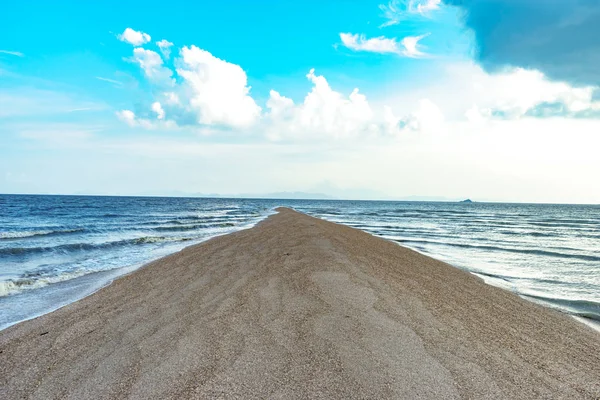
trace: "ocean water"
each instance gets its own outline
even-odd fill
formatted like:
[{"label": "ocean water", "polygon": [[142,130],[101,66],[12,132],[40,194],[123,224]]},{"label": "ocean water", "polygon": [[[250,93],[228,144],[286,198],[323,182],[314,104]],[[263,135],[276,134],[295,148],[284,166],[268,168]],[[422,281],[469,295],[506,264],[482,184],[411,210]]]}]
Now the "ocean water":
[{"label": "ocean water", "polygon": [[600,330],[600,205],[507,204],[489,203],[380,202],[331,202],[297,208],[315,216],[362,230],[441,260],[479,276],[489,284],[512,291],[527,299],[584,319]]},{"label": "ocean water", "polygon": [[127,197],[0,195],[0,329],[21,321],[49,312],[92,293],[119,276],[129,272],[148,262],[213,237],[250,227],[271,213],[272,205],[254,201],[220,199]]},{"label": "ocean water", "polygon": [[388,202],[176,198],[0,195],[0,330],[22,320],[46,313],[92,293],[119,276],[135,269],[147,262],[216,236],[251,227],[274,212],[276,206],[287,206],[318,217],[357,228],[442,260],[480,276],[488,283],[510,290],[528,299],[579,317],[600,321],[600,206],[467,203]]}]

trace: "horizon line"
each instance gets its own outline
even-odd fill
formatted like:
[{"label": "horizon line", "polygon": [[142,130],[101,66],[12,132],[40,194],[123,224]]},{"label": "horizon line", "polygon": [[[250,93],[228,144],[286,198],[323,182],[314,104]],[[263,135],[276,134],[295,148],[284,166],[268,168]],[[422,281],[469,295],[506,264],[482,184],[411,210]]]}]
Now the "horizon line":
[{"label": "horizon line", "polygon": [[328,197],[329,198],[321,198],[265,197],[251,197],[231,195],[150,195],[97,194],[60,194],[38,193],[0,193],[0,196],[43,196],[66,197],[112,197],[135,198],[167,198],[196,199],[214,199],[237,200],[283,200],[306,201],[337,201],[348,202],[352,201],[375,202],[404,202],[427,203],[452,203],[475,204],[509,204],[532,205],[569,205],[592,206],[600,206],[600,203],[568,203],[546,202],[508,201],[486,200],[474,200],[467,198],[460,200],[410,200],[405,198],[389,199],[359,199]]}]

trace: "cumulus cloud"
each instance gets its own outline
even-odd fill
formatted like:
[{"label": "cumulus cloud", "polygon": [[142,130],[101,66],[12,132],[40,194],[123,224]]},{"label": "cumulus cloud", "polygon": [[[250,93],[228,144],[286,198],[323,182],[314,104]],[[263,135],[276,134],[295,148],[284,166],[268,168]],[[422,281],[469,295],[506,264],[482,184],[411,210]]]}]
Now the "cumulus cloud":
[{"label": "cumulus cloud", "polygon": [[140,46],[151,41],[151,36],[145,33],[140,31],[136,31],[130,28],[126,28],[122,34],[117,35],[117,38],[122,41],[130,44],[134,46]]},{"label": "cumulus cloud", "polygon": [[173,45],[173,43],[168,41],[168,40],[163,39],[163,40],[156,42],[156,43],[164,57],[167,59],[169,59],[171,51],[170,49]]},{"label": "cumulus cloud", "polygon": [[[448,121],[460,120],[478,123],[495,119],[514,119],[530,117],[564,116],[588,118],[600,114],[600,106],[593,87],[574,87],[566,83],[552,81],[539,71],[514,68],[498,73],[489,73],[475,63],[463,63],[458,73],[450,74],[444,78],[444,86],[438,89],[443,98],[427,88],[419,89],[419,97],[409,101],[380,101],[375,108],[367,101],[367,97],[357,89],[345,94],[333,89],[325,77],[310,69],[306,77],[313,86],[300,103],[271,89],[263,111],[252,96],[246,73],[240,66],[216,57],[209,52],[192,45],[181,48],[174,62],[175,70],[167,67],[158,52],[136,47],[130,60],[138,64],[152,88],[152,96],[134,109],[118,111],[117,117],[131,126],[145,128],[169,128],[189,126],[212,132],[227,130],[266,136],[274,140],[306,138],[336,138],[392,136],[409,131],[430,132],[445,132]],[[408,56],[423,56],[417,44],[422,37],[406,38],[401,41],[383,38],[367,39],[359,35],[341,34],[342,41],[355,51],[396,52]]]},{"label": "cumulus cloud", "polygon": [[146,116],[140,116],[131,110],[123,110],[115,112],[117,118],[131,127],[137,127],[145,129],[159,129],[157,128],[172,129],[177,128],[177,125],[171,120],[165,120],[165,113],[159,102],[152,103],[151,109],[154,115],[146,114]]},{"label": "cumulus cloud", "polygon": [[383,16],[387,21],[380,26],[384,27],[398,24],[402,21],[417,16],[427,17],[434,11],[439,10],[442,2],[441,0],[392,0],[387,5],[383,4],[379,6],[383,14]]},{"label": "cumulus cloud", "polygon": [[600,42],[598,38],[600,34],[600,0],[574,0],[570,1],[554,0],[541,1],[537,0],[443,0],[446,4],[461,7],[465,12],[464,17],[465,25],[473,30],[478,46],[477,58],[487,71],[495,71],[507,65],[539,70],[551,79],[565,81],[578,85],[600,85]]},{"label": "cumulus cloud", "polygon": [[340,38],[344,46],[354,51],[359,51],[372,52],[382,54],[396,54],[414,58],[423,57],[427,55],[419,49],[419,41],[428,36],[428,34],[417,36],[407,36],[398,42],[396,38],[387,38],[383,36],[368,39],[363,35],[348,33],[341,33]]},{"label": "cumulus cloud", "polygon": [[325,77],[316,74],[312,68],[306,76],[313,85],[312,89],[304,99],[303,103],[296,105],[292,100],[281,95],[275,91],[271,91],[267,106],[267,129],[269,137],[273,139],[325,136],[332,137],[347,137],[377,131],[379,127],[365,96],[355,89],[347,97],[331,88]]},{"label": "cumulus cloud", "polygon": [[183,79],[182,85],[187,89],[189,106],[197,115],[199,123],[209,125],[217,125],[221,124],[234,127],[242,127],[251,125],[260,115],[261,109],[249,94],[250,88],[247,84],[247,76],[244,70],[238,65],[219,59],[208,52],[192,45],[191,47],[183,47],[181,51],[180,66],[177,70],[177,74]]},{"label": "cumulus cloud", "polygon": [[152,111],[153,111],[156,113],[157,117],[157,119],[162,120],[165,118],[165,112],[160,103],[158,102],[154,102],[151,107]]},{"label": "cumulus cloud", "polygon": [[[310,70],[306,77],[312,84],[311,90],[299,104],[275,91],[271,90],[264,112],[251,95],[246,73],[240,66],[216,57],[209,52],[193,45],[182,47],[173,63],[176,69],[168,68],[159,53],[137,46],[128,60],[137,64],[152,87],[152,95],[149,101],[139,103],[135,109],[127,109],[116,112],[117,117],[125,123],[133,127],[147,128],[192,126],[211,131],[234,128],[237,132],[250,132],[266,134],[270,139],[278,139],[306,137],[323,137],[340,138],[383,134],[399,125],[397,120],[391,126],[386,120],[385,110],[373,111],[365,96],[357,88],[347,95],[332,89],[325,77]],[[414,57],[424,55],[416,46],[422,37],[406,38],[399,42],[395,39],[376,38],[370,39],[350,34],[341,34],[342,40],[354,50],[389,52]],[[170,48],[170,42],[160,41],[159,48],[166,42]]]},{"label": "cumulus cloud", "polygon": [[424,98],[418,101],[414,110],[405,116],[397,117],[389,106],[384,106],[384,128],[383,133],[390,135],[398,135],[407,131],[433,133],[441,133],[446,130],[445,125],[446,119],[444,114],[438,105],[430,99]]},{"label": "cumulus cloud", "polygon": [[136,121],[136,116],[134,112],[130,110],[120,110],[122,111],[117,111],[116,114],[119,119],[124,122],[130,126],[134,126],[137,124]]},{"label": "cumulus cloud", "polygon": [[[586,87],[575,87],[563,82],[552,81],[539,71],[520,68],[512,68],[496,73],[490,73],[474,62],[462,62],[448,65],[437,78],[413,91],[398,93],[379,100],[380,104],[392,105],[395,110],[404,114],[423,99],[428,99],[437,105],[445,117],[445,122],[465,121],[477,124],[502,120],[542,119],[552,117],[585,119],[600,118],[600,101],[594,97],[594,88],[590,86]],[[423,113],[413,111],[403,117],[390,118],[388,112],[388,120],[395,121],[406,129],[420,128],[425,125],[415,123],[414,115]],[[429,115],[437,115],[434,111]]]},{"label": "cumulus cloud", "polygon": [[143,126],[157,119],[165,122],[169,121],[174,125],[193,125],[222,128],[248,128],[260,118],[261,109],[250,95],[250,89],[245,71],[239,66],[217,58],[210,53],[195,46],[182,48],[174,64],[178,67],[174,71],[167,67],[158,53],[142,48],[135,48],[131,60],[139,65],[148,81],[155,86],[156,93],[149,109],[137,110],[137,114],[127,110],[121,111],[118,117],[130,125]]},{"label": "cumulus cloud", "polygon": [[439,106],[430,99],[425,98],[420,100],[415,111],[403,118],[399,122],[401,128],[408,128],[415,131],[422,131],[439,133],[443,130],[443,126],[445,121],[445,117]]},{"label": "cumulus cloud", "polygon": [[[593,100],[594,87],[574,87],[566,83],[551,81],[541,71],[514,68],[501,73],[489,74],[481,72],[471,77],[474,85],[474,100],[478,103],[477,108],[481,116],[508,119],[520,118],[526,116],[535,116],[542,117],[555,115],[570,116],[576,116],[598,108],[600,103]],[[470,117],[474,116],[475,110],[470,110]]]}]

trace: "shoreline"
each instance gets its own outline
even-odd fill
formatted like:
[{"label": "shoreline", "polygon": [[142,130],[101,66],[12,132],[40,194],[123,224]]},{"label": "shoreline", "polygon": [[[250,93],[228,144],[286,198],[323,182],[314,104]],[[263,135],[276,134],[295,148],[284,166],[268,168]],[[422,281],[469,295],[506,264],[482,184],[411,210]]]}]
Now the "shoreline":
[{"label": "shoreline", "polygon": [[526,301],[542,306],[543,308],[557,312],[572,318],[579,323],[599,333],[600,333],[600,321],[593,318],[587,317],[570,312],[565,311],[551,302],[514,291],[498,285],[495,285],[487,280],[485,275],[474,272],[465,267],[461,267],[437,258],[435,256],[411,247],[398,243],[391,239],[377,236],[367,232],[365,232],[374,237],[386,240],[396,244],[402,247],[416,252],[426,257],[432,258],[436,260],[444,263],[452,267],[467,273],[478,278],[487,285],[500,289],[517,296]]},{"label": "shoreline", "polygon": [[[0,322],[0,332],[5,329],[16,324],[36,318],[55,311],[65,306],[89,296],[118,279],[139,269],[150,263],[178,252],[188,247],[193,246],[216,237],[233,233],[239,230],[250,229],[276,213],[274,206],[259,220],[243,225],[236,231],[221,233],[191,243],[170,252],[146,260],[138,263],[108,270],[98,271],[83,275],[76,278],[61,281],[33,290],[27,290],[11,295],[0,297],[0,306],[7,306],[10,310],[12,300],[19,302],[26,302],[40,303],[39,297],[46,299],[50,296],[58,300],[51,305],[45,304],[37,306],[37,310],[22,315],[27,315],[20,319],[4,319],[9,322]],[[360,228],[356,228],[374,237],[383,239],[412,250],[425,256],[430,257],[473,275],[483,280],[486,284],[503,289],[533,303],[539,304],[548,309],[556,310],[571,317],[578,322],[600,333],[600,315],[597,311],[587,316],[585,312],[564,304],[574,302],[585,303],[589,300],[579,300],[538,297],[528,293],[524,293],[488,278],[486,274],[475,271],[469,267],[461,265],[458,260],[449,260],[441,255],[434,252],[424,251],[419,248],[401,242],[386,235],[380,235]],[[72,287],[82,286],[81,281],[90,281],[85,288],[79,289],[78,293],[65,296],[61,296],[60,291],[64,292],[73,291]],[[352,224],[348,225],[343,222],[333,221],[325,216],[324,220],[353,228]],[[93,280],[93,276],[111,275],[109,279]],[[39,291],[47,291],[48,293],[35,295]],[[53,288],[58,289],[58,293],[50,289]],[[114,274],[115,271],[127,271]],[[284,208],[290,206],[279,206]]]},{"label": "shoreline", "polygon": [[[328,219],[323,219],[325,221],[336,224],[359,230],[373,237],[387,241],[397,245],[405,249],[411,250],[425,257],[431,258],[478,278],[487,285],[500,289],[517,296],[524,300],[541,306],[546,309],[558,312],[571,318],[579,323],[596,332],[600,333],[600,320],[582,315],[578,314],[574,311],[568,311],[564,308],[558,306],[550,300],[542,298],[537,298],[531,295],[520,293],[517,291],[509,289],[503,286],[491,283],[485,274],[475,272],[466,267],[459,266],[449,261],[446,261],[434,254],[429,253],[402,243],[400,243],[396,240],[385,236],[379,236],[373,233],[338,222],[332,221]],[[309,216],[313,218],[322,219],[296,210],[292,209],[294,211]],[[560,299],[551,299],[557,301]],[[572,300],[563,300],[566,301],[574,301]]]},{"label": "shoreline", "polygon": [[[0,334],[5,330],[15,325],[49,314],[69,305],[82,300],[92,295],[110,285],[115,281],[135,272],[149,264],[178,253],[186,248],[195,246],[218,237],[238,232],[244,230],[251,229],[274,214],[274,211],[266,214],[262,219],[242,226],[237,230],[231,232],[221,233],[208,237],[187,245],[173,252],[161,255],[155,258],[150,259],[144,262],[105,270],[97,271],[85,274],[72,279],[61,281],[31,290],[25,290],[18,293],[0,297],[0,302],[5,298],[12,298],[18,296],[18,300],[22,300],[24,296],[33,295],[39,295],[38,290],[44,291],[54,289],[58,286],[63,286],[63,291],[68,291],[75,287],[79,286],[82,281],[90,280],[87,284],[86,288],[80,289],[78,293],[67,296],[69,298],[57,301],[57,305],[49,306],[38,306],[44,310],[33,313],[25,318],[0,325]],[[109,275],[109,278],[99,279],[93,279],[94,276]],[[49,295],[60,298],[60,293],[55,293],[51,292]]]},{"label": "shoreline", "polygon": [[600,385],[594,378],[600,377],[600,344],[594,331],[566,315],[531,302],[501,288],[492,286],[470,273],[369,233],[281,208],[251,228],[216,237],[147,264],[119,278],[93,294],[50,313],[0,330],[0,352],[6,361],[0,368],[0,386],[6,397],[85,397],[93,392],[98,397],[200,397],[224,395],[251,397],[287,397],[328,394],[332,397],[413,397],[430,398],[485,397],[552,397],[558,393],[575,398],[600,397]]}]

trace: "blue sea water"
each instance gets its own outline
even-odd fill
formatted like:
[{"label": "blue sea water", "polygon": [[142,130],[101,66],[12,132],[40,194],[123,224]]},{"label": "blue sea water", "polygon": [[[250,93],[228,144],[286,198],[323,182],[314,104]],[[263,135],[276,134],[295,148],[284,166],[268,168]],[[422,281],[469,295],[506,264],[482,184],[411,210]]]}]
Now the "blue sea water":
[{"label": "blue sea water", "polygon": [[274,212],[275,207],[287,206],[315,216],[354,227],[414,249],[480,276],[489,283],[512,291],[526,298],[577,316],[600,321],[600,206],[580,205],[342,201],[120,197],[0,195],[0,329],[53,310],[96,291],[116,277],[129,272],[150,261],[212,237],[251,227]]}]

